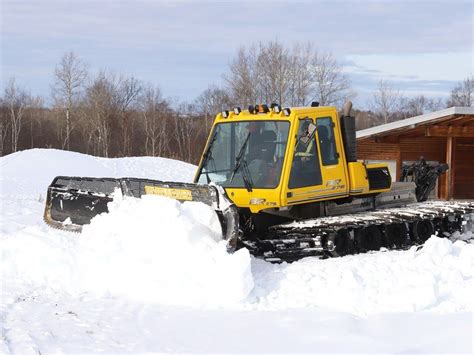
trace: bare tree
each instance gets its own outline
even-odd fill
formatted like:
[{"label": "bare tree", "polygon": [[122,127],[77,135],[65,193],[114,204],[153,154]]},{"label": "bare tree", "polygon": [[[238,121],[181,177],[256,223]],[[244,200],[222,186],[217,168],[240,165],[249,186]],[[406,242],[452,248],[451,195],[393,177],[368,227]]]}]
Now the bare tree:
[{"label": "bare tree", "polygon": [[41,119],[38,117],[42,114],[42,110],[44,102],[43,98],[39,96],[31,97],[30,104],[27,110],[27,121],[29,122],[30,144],[30,148],[35,148],[35,139],[34,141],[35,136],[36,128],[35,126],[39,126],[41,123]]},{"label": "bare tree", "polygon": [[68,150],[70,149],[70,134],[74,127],[72,120],[72,116],[75,104],[78,97],[88,75],[87,65],[80,60],[72,51],[64,55],[54,71],[55,83],[53,88],[54,96],[58,105],[64,110],[65,118],[65,135],[62,143],[62,147]]},{"label": "bare tree", "polygon": [[0,98],[0,156],[3,156],[10,127],[10,123],[11,123],[9,115],[9,110],[7,105],[4,101],[3,98]]},{"label": "bare tree", "polygon": [[194,139],[197,135],[198,127],[199,127],[197,123],[198,119],[195,115],[196,110],[194,106],[185,102],[179,104],[175,112],[173,120],[173,134],[175,139],[177,150],[177,157],[181,160],[190,162],[193,161],[193,157],[196,149],[193,144]]},{"label": "bare tree", "polygon": [[145,149],[146,155],[157,156],[164,156],[168,150],[170,138],[168,134],[168,118],[171,114],[171,110],[167,101],[163,98],[159,87],[148,86],[144,91],[141,99],[142,105],[142,113],[144,121],[146,138],[145,141]]},{"label": "bare tree", "polygon": [[88,139],[94,142],[94,154],[108,157],[110,152],[111,126],[111,115],[113,111],[113,100],[114,90],[113,83],[107,76],[106,72],[101,72],[94,80],[90,87],[87,88],[86,97],[89,114],[88,115],[89,120],[83,123],[89,126],[90,131]]},{"label": "bare tree", "polygon": [[373,95],[370,105],[377,116],[382,119],[384,123],[388,123],[394,116],[396,112],[400,109],[400,103],[401,95],[399,91],[394,89],[392,85],[388,82],[383,79],[379,81],[377,90]]},{"label": "bare tree", "polygon": [[465,79],[454,88],[451,92],[450,98],[447,103],[447,107],[456,106],[463,106],[468,107],[473,106],[474,102],[474,74]]},{"label": "bare tree", "polygon": [[196,106],[199,112],[204,116],[205,128],[206,132],[209,132],[212,122],[214,118],[217,113],[227,109],[232,108],[233,104],[232,100],[228,92],[221,88],[220,87],[211,85],[199,95],[196,101]]},{"label": "bare tree", "polygon": [[24,90],[18,87],[17,86],[13,77],[8,82],[5,90],[4,99],[9,109],[11,125],[11,151],[15,153],[18,149],[18,141],[22,126],[22,121],[25,110],[30,101],[30,95]]},{"label": "bare tree", "polygon": [[408,114],[408,117],[414,116],[421,115],[423,114],[428,103],[428,99],[423,95],[419,95],[410,99],[406,98],[401,101],[401,106],[400,108]]},{"label": "bare tree", "polygon": [[291,70],[290,69],[291,64],[289,50],[280,43],[276,41],[272,41],[265,44],[260,42],[258,46],[257,56],[255,65],[256,81],[254,84],[257,88],[259,102],[265,102],[267,103],[276,102],[280,103],[288,101],[287,96]]},{"label": "bare tree", "polygon": [[230,96],[234,98],[239,105],[245,105],[261,102],[272,103],[270,102],[287,103],[292,73],[292,65],[297,63],[292,61],[289,49],[285,47],[277,41],[271,41],[267,43],[260,42],[249,47],[241,47],[238,51],[236,56],[230,66],[230,75],[225,77],[230,89]]},{"label": "bare tree", "polygon": [[311,100],[319,101],[321,105],[340,105],[346,100],[355,95],[351,90],[348,77],[343,73],[342,66],[331,53],[319,52],[312,47],[310,43],[302,44],[298,43],[290,50],[277,41],[261,43],[247,47],[241,47],[230,66],[230,74],[225,77],[230,89],[231,95],[238,102],[245,105],[260,102],[277,102],[283,105],[305,105]]},{"label": "bare tree", "polygon": [[256,46],[252,46],[248,49],[244,47],[239,48],[235,57],[230,65],[230,74],[223,77],[228,84],[231,94],[231,96],[235,98],[236,103],[245,106],[250,104],[254,104],[257,100],[257,95],[255,87],[256,80],[257,82],[255,64],[256,60],[255,56]]},{"label": "bare tree", "polygon": [[121,138],[120,152],[118,153],[122,156],[130,155],[131,147],[131,139],[133,131],[133,116],[128,111],[136,102],[139,95],[143,88],[142,82],[133,77],[124,77],[120,76],[113,85],[113,105],[120,118],[119,126],[119,131]]},{"label": "bare tree", "polygon": [[310,99],[313,82],[312,73],[309,71],[313,53],[313,49],[310,43],[302,44],[295,44],[291,53],[288,92],[288,104],[291,106],[303,106],[307,105]]},{"label": "bare tree", "polygon": [[444,108],[445,103],[444,103],[443,99],[438,97],[438,98],[429,98],[425,106],[426,111],[431,112],[439,110],[443,108]]},{"label": "bare tree", "polygon": [[411,117],[424,114],[426,111],[430,112],[435,111],[442,108],[443,103],[441,98],[429,98],[423,95],[419,95],[411,98],[406,98],[400,97],[400,110],[403,111],[404,118]]},{"label": "bare tree", "polygon": [[345,101],[354,96],[354,95],[350,90],[350,85],[348,77],[342,71],[342,67],[333,55],[328,52],[315,52],[312,58],[310,67],[314,84],[312,92],[313,94],[314,101],[318,101],[322,106],[335,105],[342,106]]}]

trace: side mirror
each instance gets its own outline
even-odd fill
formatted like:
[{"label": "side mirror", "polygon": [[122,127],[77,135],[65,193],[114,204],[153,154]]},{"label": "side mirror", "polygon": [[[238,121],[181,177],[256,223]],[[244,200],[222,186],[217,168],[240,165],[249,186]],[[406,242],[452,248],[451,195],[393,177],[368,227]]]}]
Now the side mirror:
[{"label": "side mirror", "polygon": [[310,122],[306,130],[300,138],[300,141],[305,145],[307,145],[314,136],[317,127],[314,123]]}]

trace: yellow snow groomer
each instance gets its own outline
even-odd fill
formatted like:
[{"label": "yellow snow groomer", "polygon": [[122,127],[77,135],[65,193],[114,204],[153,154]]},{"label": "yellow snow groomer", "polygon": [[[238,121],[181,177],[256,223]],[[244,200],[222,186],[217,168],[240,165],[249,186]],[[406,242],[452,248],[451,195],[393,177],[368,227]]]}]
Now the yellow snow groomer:
[{"label": "yellow snow groomer", "polygon": [[255,255],[271,261],[291,261],[306,256],[318,255],[323,257],[388,248],[402,248],[415,243],[421,243],[433,234],[448,235],[461,228],[474,210],[474,204],[466,202],[437,202],[415,203],[425,200],[435,185],[437,177],[447,169],[446,165],[430,167],[422,161],[407,171],[415,182],[393,182],[387,164],[367,164],[357,159],[355,120],[351,115],[352,103],[348,102],[341,116],[335,107],[321,107],[315,102],[309,107],[283,108],[278,104],[250,106],[247,111],[237,108],[219,113],[216,117],[195,176],[194,183],[168,182],[135,178],[106,178],[56,177],[49,187],[44,219],[47,223],[57,228],[78,231],[97,214],[107,212],[107,205],[119,191],[123,195],[140,198],[143,194],[156,194],[183,201],[201,201],[213,207],[220,219],[224,237],[229,243],[229,249],[246,247]]}]

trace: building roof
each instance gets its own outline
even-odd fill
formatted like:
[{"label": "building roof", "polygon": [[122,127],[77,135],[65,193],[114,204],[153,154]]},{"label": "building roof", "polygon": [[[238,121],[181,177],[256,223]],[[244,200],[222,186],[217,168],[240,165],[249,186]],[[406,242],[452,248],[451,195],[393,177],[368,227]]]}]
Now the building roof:
[{"label": "building roof", "polygon": [[377,126],[355,132],[357,139],[360,139],[385,135],[399,131],[416,128],[420,126],[433,125],[456,116],[464,116],[466,115],[474,117],[474,107],[451,107],[449,108],[425,114]]}]

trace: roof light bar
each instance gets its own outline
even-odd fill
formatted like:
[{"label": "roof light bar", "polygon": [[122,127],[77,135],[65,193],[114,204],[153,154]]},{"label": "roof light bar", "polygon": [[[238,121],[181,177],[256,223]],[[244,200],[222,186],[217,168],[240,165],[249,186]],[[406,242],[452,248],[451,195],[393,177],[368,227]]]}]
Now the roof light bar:
[{"label": "roof light bar", "polygon": [[257,105],[257,112],[260,113],[268,113],[269,111],[269,109],[267,105],[265,104],[259,104],[261,105]]}]

